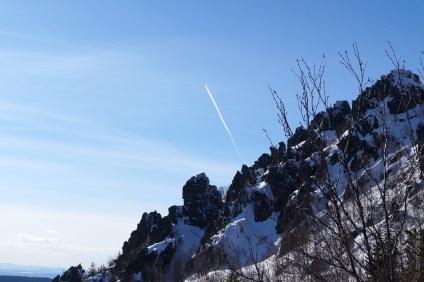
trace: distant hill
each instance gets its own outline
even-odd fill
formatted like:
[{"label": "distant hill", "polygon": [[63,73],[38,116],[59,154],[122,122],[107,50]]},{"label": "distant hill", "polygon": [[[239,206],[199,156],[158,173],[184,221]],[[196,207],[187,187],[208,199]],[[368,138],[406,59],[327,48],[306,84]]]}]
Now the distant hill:
[{"label": "distant hill", "polygon": [[[58,275],[63,273],[63,269],[61,268],[46,267],[40,266],[20,265],[8,263],[0,263],[0,282],[5,281],[13,281],[11,280],[3,280],[3,277],[19,276],[25,278],[36,278],[34,277],[43,278],[48,278],[52,279]],[[34,281],[36,280],[31,280]]]},{"label": "distant hill", "polygon": [[0,276],[0,282],[50,282],[53,280],[49,278],[33,277],[15,276]]}]

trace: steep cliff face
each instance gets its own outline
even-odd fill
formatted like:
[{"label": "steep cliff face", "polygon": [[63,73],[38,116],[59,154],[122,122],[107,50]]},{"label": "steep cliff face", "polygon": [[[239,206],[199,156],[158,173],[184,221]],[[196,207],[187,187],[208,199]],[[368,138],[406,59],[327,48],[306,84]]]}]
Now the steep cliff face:
[{"label": "steep cliff face", "polygon": [[[282,141],[277,148],[271,147],[271,154],[264,154],[251,166],[244,165],[236,174],[224,198],[215,186],[210,185],[208,177],[203,173],[189,179],[182,189],[183,206],[170,206],[168,215],[163,217],[156,212],[144,213],[137,228],[123,245],[121,255],[109,271],[110,275],[106,280],[112,279],[152,281],[181,281],[189,277],[192,281],[202,274],[232,267],[239,268],[258,263],[274,256],[290,253],[290,246],[284,247],[284,239],[289,231],[312,228],[305,223],[309,215],[325,211],[325,203],[317,205],[327,190],[323,189],[323,185],[333,185],[340,203],[349,206],[355,192],[352,187],[362,181],[369,191],[378,190],[381,181],[394,178],[401,165],[413,165],[409,162],[416,159],[421,170],[414,170],[409,181],[416,183],[414,193],[422,183],[420,179],[424,165],[423,157],[424,123],[424,88],[417,75],[405,70],[395,70],[378,80],[350,103],[346,101],[339,101],[313,118],[309,128],[299,127],[287,141],[287,146]],[[353,228],[350,236],[355,240],[362,240],[361,230]],[[393,204],[395,199],[387,198],[393,207],[392,216],[403,209]],[[376,205],[375,212],[380,213],[381,205]],[[348,182],[354,175],[356,180]],[[374,218],[376,225],[381,223]]]}]

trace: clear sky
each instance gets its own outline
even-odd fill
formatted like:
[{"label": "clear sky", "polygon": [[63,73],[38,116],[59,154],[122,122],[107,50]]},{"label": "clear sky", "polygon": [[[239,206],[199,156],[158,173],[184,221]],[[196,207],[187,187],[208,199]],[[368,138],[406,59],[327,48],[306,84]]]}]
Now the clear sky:
[{"label": "clear sky", "polygon": [[[331,101],[354,99],[358,93],[353,78],[339,63],[338,53],[348,49],[356,42],[364,60],[368,62],[367,76],[376,79],[394,69],[385,53],[389,40],[409,69],[417,70],[424,43],[423,1],[253,1],[249,0],[215,1],[81,1],[27,1],[1,1],[0,18],[0,262],[66,267],[80,263],[87,268],[92,261],[100,265],[116,254],[139,221],[143,212],[157,211],[166,216],[168,206],[182,204],[182,187],[191,176],[205,171],[213,184],[219,186],[229,185],[235,173],[243,163],[250,165],[263,153],[269,151],[270,144],[262,129],[266,128],[274,144],[284,139],[268,87],[276,89],[285,102],[294,127],[300,122],[295,97],[301,90],[292,69],[296,69],[296,60],[303,58],[312,64],[320,62],[322,54],[326,54],[326,71],[327,91]],[[205,88],[206,82],[239,150],[238,154]]]}]

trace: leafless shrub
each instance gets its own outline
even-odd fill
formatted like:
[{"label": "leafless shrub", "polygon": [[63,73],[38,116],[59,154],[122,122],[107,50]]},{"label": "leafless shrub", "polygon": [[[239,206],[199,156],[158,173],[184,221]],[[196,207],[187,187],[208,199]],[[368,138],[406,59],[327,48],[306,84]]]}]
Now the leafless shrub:
[{"label": "leafless shrub", "polygon": [[[361,99],[367,99],[368,91],[365,87],[371,80],[365,78],[366,63],[361,58],[357,45],[353,44],[353,61],[348,51],[340,54],[341,64],[352,74],[358,85],[359,99],[353,107],[346,130],[336,134],[339,148],[336,154],[338,164],[330,166],[326,152],[325,131],[321,125],[313,122],[320,106],[329,107],[328,98],[325,93],[324,66],[323,61],[318,68],[311,67],[303,60],[298,63],[299,71],[297,75],[303,91],[297,98],[304,128],[308,131],[305,143],[312,142],[319,148],[309,158],[319,173],[308,180],[315,191],[311,204],[313,212],[306,214],[303,224],[309,228],[309,232],[301,231],[298,225],[287,226],[282,236],[280,254],[284,259],[279,271],[285,277],[308,279],[315,281],[339,281],[342,276],[348,281],[402,281],[405,277],[405,267],[407,260],[404,249],[406,225],[411,218],[408,214],[410,202],[409,194],[412,190],[407,188],[416,185],[416,173],[422,173],[416,157],[392,131],[402,108],[406,108],[406,115],[410,114],[411,99],[416,99],[413,95],[402,96],[402,103],[394,114],[388,111],[388,104],[393,93],[381,92],[377,86],[374,94],[380,103],[375,105],[376,112],[374,116],[378,123],[378,132],[373,133],[376,146],[375,150],[361,156],[352,153],[352,149],[365,150],[358,130],[363,112]],[[293,138],[294,134],[289,124],[284,104],[275,91],[270,90],[277,107],[279,122],[283,127],[286,137]],[[397,70],[396,74],[403,74],[404,64],[389,43],[390,51],[385,52]],[[415,143],[416,136],[414,124],[409,123],[408,133]],[[406,85],[402,84],[402,78],[398,78],[401,94],[406,93]],[[414,114],[422,120],[423,114],[415,110]],[[408,122],[412,118],[407,116]]]}]

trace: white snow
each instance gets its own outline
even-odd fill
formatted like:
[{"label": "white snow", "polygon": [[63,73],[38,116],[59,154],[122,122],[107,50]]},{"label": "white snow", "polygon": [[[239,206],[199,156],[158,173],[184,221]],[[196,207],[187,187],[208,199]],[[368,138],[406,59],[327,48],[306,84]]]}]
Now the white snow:
[{"label": "white snow", "polygon": [[[255,261],[260,261],[276,252],[276,244],[279,237],[276,233],[276,221],[278,214],[273,213],[268,220],[261,222],[255,222],[254,217],[253,204],[248,204],[243,210],[243,212],[231,221],[224,229],[224,230],[212,237],[212,245],[218,248],[223,248],[233,255],[238,257],[241,266],[245,266],[251,264]],[[249,248],[253,248],[253,255],[250,251]]]},{"label": "white snow", "polygon": [[419,82],[419,77],[413,74],[412,71],[403,69],[394,69],[396,70],[392,70],[389,76],[391,80],[393,83],[393,85],[400,89],[408,88],[409,87],[413,86],[421,88],[423,87],[423,84]]},{"label": "white snow", "polygon": [[109,282],[112,276],[110,270],[106,270],[105,272],[94,275],[96,276],[88,277],[88,278],[83,281],[85,282],[98,282],[102,281],[103,282]]}]

